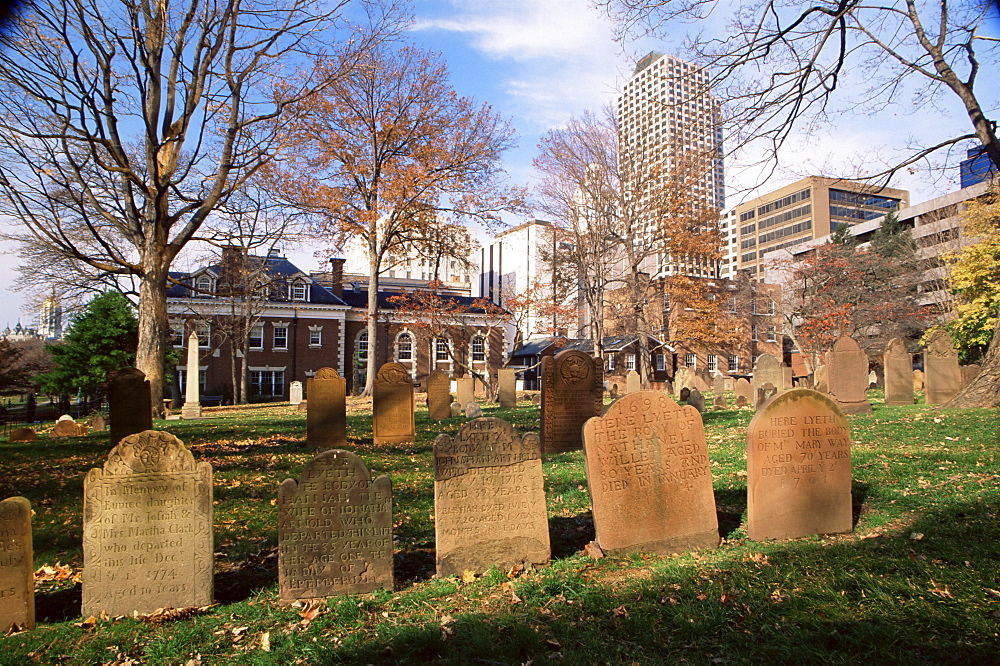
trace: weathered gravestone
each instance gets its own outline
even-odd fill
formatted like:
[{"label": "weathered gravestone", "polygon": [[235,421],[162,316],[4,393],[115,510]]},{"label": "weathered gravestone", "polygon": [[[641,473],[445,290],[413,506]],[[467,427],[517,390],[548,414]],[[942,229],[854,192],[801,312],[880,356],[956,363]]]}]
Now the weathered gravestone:
[{"label": "weathered gravestone", "polygon": [[690,388],[694,389],[696,388],[702,393],[709,391],[709,385],[705,378],[695,371],[691,376]]},{"label": "weathered gravestone", "polygon": [[977,364],[966,365],[960,366],[962,375],[962,387],[964,387],[972,382],[978,375],[981,370],[981,366]]},{"label": "weathered gravestone", "polygon": [[185,401],[182,407],[182,419],[194,419],[201,418],[200,388],[199,340],[196,332],[192,331],[189,335],[187,341],[187,360],[185,374]]},{"label": "weathered gravestone", "polygon": [[347,451],[334,449],[321,452],[307,463],[298,482],[292,479],[283,480],[278,492],[279,599],[285,601],[370,592],[379,588],[393,590],[392,490],[389,476],[382,475],[372,480],[368,469],[360,457]]},{"label": "weathered gravestone", "polygon": [[815,390],[824,393],[828,391],[827,371],[827,367],[825,364],[817,367],[814,376],[814,382]]},{"label": "weathered gravestone", "polygon": [[714,548],[720,543],[710,468],[701,417],[693,406],[680,406],[661,392],[641,391],[624,397],[611,405],[604,416],[590,419],[584,427],[586,469],[598,545],[606,553],[645,552],[667,554],[698,548]]},{"label": "weathered gravestone", "polygon": [[539,439],[535,433],[518,435],[511,424],[501,419],[489,417],[467,422],[453,438],[441,433],[434,442],[435,476],[434,497],[437,575],[461,574],[466,570],[482,572],[494,565],[505,570],[515,566],[545,564],[550,558],[550,548]]},{"label": "weathered gravestone", "polygon": [[308,400],[303,400],[297,407],[297,413],[303,413],[308,414]]},{"label": "weathered gravestone", "polygon": [[776,387],[769,382],[768,382],[761,386],[757,390],[757,399],[755,408],[760,409],[766,401],[778,392]]},{"label": "weathered gravestone", "polygon": [[398,363],[391,362],[383,365],[377,374],[373,392],[373,439],[375,444],[406,442],[413,441],[415,437],[414,400],[412,380],[406,368]]},{"label": "weathered gravestone", "polygon": [[451,401],[450,392],[450,380],[447,374],[436,368],[428,377],[427,384],[427,405],[429,418],[435,420],[447,419],[451,415],[450,406]]},{"label": "weathered gravestone", "polygon": [[716,374],[713,379],[713,383],[712,390],[715,398],[717,398],[724,395],[725,391],[725,378],[720,374]]},{"label": "weathered gravestone", "polygon": [[[734,385],[734,393],[738,406],[744,406],[750,402],[755,395],[750,382],[744,378],[738,378]],[[739,399],[741,396],[744,400],[744,405],[739,405]]]},{"label": "weathered gravestone", "polygon": [[705,403],[704,396],[698,388],[692,388],[687,399],[687,404],[692,406],[700,412],[698,413],[703,413],[705,409]]},{"label": "weathered gravestone", "polygon": [[629,394],[637,392],[641,389],[639,373],[635,370],[630,370],[626,376],[626,393]]},{"label": "weathered gravestone", "polygon": [[873,370],[868,373],[868,388],[873,389],[878,387],[878,377],[876,372]]},{"label": "weathered gravestone", "polygon": [[747,436],[748,534],[751,539],[783,539],[818,534],[851,532],[852,528],[851,473],[851,436],[846,418],[832,399],[811,389],[793,389],[774,396],[751,420]]},{"label": "weathered gravestone", "polygon": [[53,436],[61,438],[66,437],[75,437],[81,434],[77,423],[71,419],[66,420],[60,420],[56,422],[51,432]]},{"label": "weathered gravestone", "polygon": [[724,394],[719,394],[715,395],[713,402],[713,407],[723,409],[729,406],[728,405],[727,399]]},{"label": "weathered gravestone", "polygon": [[690,389],[693,378],[693,373],[689,367],[681,366],[675,372],[673,385],[674,395],[679,397],[684,388]]},{"label": "weathered gravestone", "polygon": [[33,552],[30,503],[25,497],[11,497],[0,502],[0,635],[11,629],[32,629],[35,625],[33,566]]},{"label": "weathered gravestone", "polygon": [[90,422],[90,428],[95,431],[104,431],[106,428],[105,420],[101,414],[96,414]]},{"label": "weathered gravestone", "polygon": [[603,374],[601,362],[578,350],[564,350],[551,357],[542,358],[541,438],[543,451],[547,453],[556,453],[582,448],[582,427],[588,418],[601,414],[603,406]]},{"label": "weathered gravestone", "polygon": [[778,387],[782,386],[783,378],[783,367],[780,360],[773,356],[765,353],[758,356],[754,363],[752,381],[753,393],[757,394],[758,390],[768,382],[774,387]]},{"label": "weathered gravestone", "polygon": [[924,378],[924,372],[916,368],[913,372],[913,387],[914,391],[920,391],[924,390],[925,385]]},{"label": "weathered gravestone", "polygon": [[738,408],[748,407],[748,398],[744,395],[737,395],[735,403]]},{"label": "weathered gravestone", "polygon": [[681,402],[687,403],[690,397],[692,389],[685,387],[680,390],[679,394],[679,398]]},{"label": "weathered gravestone", "polygon": [[889,341],[883,357],[885,384],[885,404],[891,406],[912,405],[914,401],[914,394],[912,374],[912,358],[903,339],[897,337]]},{"label": "weathered gravestone", "polygon": [[465,406],[465,414],[466,418],[472,419],[479,418],[483,416],[482,408],[474,401],[469,401]]},{"label": "weathered gravestone", "polygon": [[498,386],[498,400],[500,408],[511,408],[516,407],[517,400],[516,391],[516,370],[512,368],[503,368],[498,370],[497,376]]},{"label": "weathered gravestone", "polygon": [[855,340],[848,336],[841,336],[835,341],[832,349],[827,355],[827,378],[829,394],[845,414],[858,414],[869,413],[873,411],[867,397],[868,379],[868,357]]},{"label": "weathered gravestone", "polygon": [[149,383],[145,378],[145,374],[137,368],[122,368],[111,378],[108,391],[109,399],[109,414],[111,442],[114,446],[126,436],[152,429],[152,412]]},{"label": "weathered gravestone", "polygon": [[469,402],[475,400],[475,380],[471,377],[464,377],[456,380],[456,401],[465,406]]},{"label": "weathered gravestone", "polygon": [[303,385],[301,381],[292,381],[289,386],[289,397],[291,406],[297,406],[303,402]]},{"label": "weathered gravestone", "polygon": [[346,446],[346,380],[333,368],[326,367],[318,369],[314,376],[308,379],[307,390],[307,442],[310,447],[337,448]]},{"label": "weathered gravestone", "polygon": [[793,382],[793,369],[787,366],[783,365],[781,366],[782,378],[780,388],[784,390],[792,388]]},{"label": "weathered gravestone", "polygon": [[958,356],[949,333],[942,329],[937,329],[932,333],[924,353],[925,387],[926,392],[925,399],[926,404],[942,404],[950,400],[961,390],[962,377],[958,361]]},{"label": "weathered gravestone", "polygon": [[37,434],[35,430],[29,427],[22,427],[14,430],[9,434],[9,442],[31,442],[37,440]]},{"label": "weathered gravestone", "polygon": [[451,417],[457,417],[463,415],[463,409],[460,403],[456,401],[451,403],[450,407],[450,411]]},{"label": "weathered gravestone", "polygon": [[133,611],[148,613],[160,608],[202,607],[213,603],[213,494],[211,465],[206,462],[196,463],[190,451],[172,434],[150,430],[125,437],[109,454],[103,468],[92,468],[84,479],[83,542],[84,560],[82,614],[98,616],[104,611],[111,615],[130,615]]}]

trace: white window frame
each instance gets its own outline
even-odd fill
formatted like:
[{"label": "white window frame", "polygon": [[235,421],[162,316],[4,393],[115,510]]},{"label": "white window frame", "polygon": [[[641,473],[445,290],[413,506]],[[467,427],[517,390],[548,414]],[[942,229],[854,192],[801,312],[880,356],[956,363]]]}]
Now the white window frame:
[{"label": "white window frame", "polygon": [[708,354],[706,368],[708,372],[713,373],[717,371],[718,365],[718,356],[715,354]]},{"label": "white window frame", "polygon": [[447,338],[441,337],[435,337],[433,343],[433,356],[435,363],[446,362],[451,362],[451,357],[449,352],[450,348],[450,342]]},{"label": "white window frame", "polygon": [[686,367],[690,368],[692,370],[697,370],[697,355],[689,352],[690,353],[685,353],[684,363]]},{"label": "white window frame", "polygon": [[[272,322],[272,351],[287,351],[289,348],[289,322]],[[278,331],[284,330],[284,346],[279,346],[278,342],[279,338]]]},{"label": "white window frame", "polygon": [[211,346],[211,324],[204,322],[195,323],[195,332],[198,338],[198,345],[200,349],[209,349]]},{"label": "white window frame", "polygon": [[[481,334],[475,334],[470,341],[470,360],[473,362],[485,362],[487,359],[487,344],[486,337]],[[478,341],[480,344],[480,349],[477,353],[476,347]],[[477,354],[482,357],[477,359]]]},{"label": "white window frame", "polygon": [[[264,348],[264,323],[258,323],[251,326],[248,336],[247,345],[249,350],[253,350],[262,351]],[[255,337],[259,340],[259,344],[254,344],[254,339]],[[260,333],[255,336],[255,332],[256,330]]]},{"label": "white window frame", "polygon": [[[414,337],[412,333],[408,331],[402,331],[396,336],[395,353],[397,362],[404,362],[408,363],[413,361]],[[404,350],[403,344],[407,345]]]},{"label": "white window frame", "polygon": [[322,333],[323,325],[317,325],[315,326],[309,326],[309,347],[322,347],[323,342],[322,337]]},{"label": "white window frame", "polygon": [[630,353],[625,355],[625,367],[626,371],[636,370],[636,354]]},{"label": "white window frame", "polygon": [[367,363],[369,348],[367,327],[359,331],[355,339],[355,344],[354,348],[355,352],[355,358],[362,363]]},{"label": "white window frame", "polygon": [[[289,294],[290,300],[299,301],[308,301],[308,285],[302,282],[293,282],[289,288]],[[301,289],[301,295],[298,293]]]},{"label": "white window frame", "polygon": [[728,372],[739,372],[739,357],[736,355],[729,355],[727,359],[728,367]]},{"label": "white window frame", "polygon": [[656,371],[665,371],[665,355],[662,353],[655,353],[654,356],[654,366]]},{"label": "white window frame", "polygon": [[173,320],[169,322],[170,330],[170,345],[176,348],[183,348],[185,345],[184,321],[180,320]]}]

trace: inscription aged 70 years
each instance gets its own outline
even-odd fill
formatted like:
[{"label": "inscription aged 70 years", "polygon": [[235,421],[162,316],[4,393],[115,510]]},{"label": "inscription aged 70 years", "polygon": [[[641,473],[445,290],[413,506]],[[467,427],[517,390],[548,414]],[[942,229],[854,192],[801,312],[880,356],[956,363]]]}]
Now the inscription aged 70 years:
[{"label": "inscription aged 70 years", "polygon": [[748,428],[748,535],[753,539],[792,538],[814,534],[850,532],[852,528],[851,497],[851,436],[846,419],[833,400],[821,393],[808,389],[795,389],[774,396],[753,419]]},{"label": "inscription aged 70 years", "polygon": [[681,407],[664,394],[656,391],[639,391],[617,400],[604,416],[590,419],[584,427],[586,465],[598,545],[607,553],[648,552],[667,554],[689,549],[715,547],[720,543],[711,474],[700,413],[692,406]]},{"label": "inscription aged 70 years", "polygon": [[519,436],[511,424],[501,419],[489,417],[476,419],[465,424],[454,438],[441,434],[434,442],[435,472],[435,524],[438,576],[461,574],[465,570],[483,571],[494,565],[505,568],[527,564],[543,564],[549,560],[550,547],[541,462],[541,449],[538,435],[531,433]]},{"label": "inscription aged 70 years", "polygon": [[289,478],[280,485],[278,497],[279,519],[279,588],[282,601],[369,592],[381,587],[391,591],[393,587],[391,480],[383,474],[373,481],[362,459],[349,451],[329,450],[317,455],[307,464],[299,482]]},{"label": "inscription aged 70 years", "polygon": [[91,469],[84,480],[84,562],[82,610],[83,615],[147,613],[162,607],[204,606],[212,602],[213,580],[212,494],[212,472],[209,463],[195,463],[192,455],[179,439],[168,433],[147,430],[124,438],[110,453],[102,469]]}]

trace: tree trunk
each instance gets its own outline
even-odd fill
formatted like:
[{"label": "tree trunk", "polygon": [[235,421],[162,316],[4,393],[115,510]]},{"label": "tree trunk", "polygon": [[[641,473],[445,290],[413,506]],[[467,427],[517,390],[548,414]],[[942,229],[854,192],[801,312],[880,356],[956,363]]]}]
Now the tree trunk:
[{"label": "tree trunk", "polygon": [[167,331],[167,302],[166,297],[167,269],[158,265],[146,268],[141,280],[138,311],[138,344],[136,356],[136,367],[143,372],[150,385],[151,410],[154,417],[158,418],[162,417],[162,405],[164,378],[165,352],[165,343]]},{"label": "tree trunk", "polygon": [[998,316],[992,340],[983,361],[980,373],[951,400],[941,406],[945,408],[992,407],[1000,407],[1000,316]]},{"label": "tree trunk", "polygon": [[367,311],[367,323],[368,343],[366,381],[362,396],[371,396],[377,372],[377,343],[378,292],[379,288],[379,262],[375,251],[370,251]]}]

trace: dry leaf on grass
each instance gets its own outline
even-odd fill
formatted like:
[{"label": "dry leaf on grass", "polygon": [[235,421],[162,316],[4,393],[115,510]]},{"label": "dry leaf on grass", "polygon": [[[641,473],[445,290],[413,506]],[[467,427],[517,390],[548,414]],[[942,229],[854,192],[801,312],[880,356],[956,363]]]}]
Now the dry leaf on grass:
[{"label": "dry leaf on grass", "polygon": [[443,640],[449,640],[454,634],[454,629],[452,625],[455,623],[455,619],[451,615],[445,614],[440,619],[441,636]]},{"label": "dry leaf on grass", "polygon": [[71,579],[74,573],[72,568],[57,561],[55,565],[44,565],[34,572],[34,581],[59,581]]},{"label": "dry leaf on grass", "polygon": [[521,602],[523,600],[515,593],[514,587],[512,583],[508,581],[503,583],[501,587],[509,593],[511,598],[511,603],[516,604]]},{"label": "dry leaf on grass", "polygon": [[461,579],[463,583],[470,583],[476,580],[476,574],[473,570],[465,569],[462,574]]},{"label": "dry leaf on grass", "polygon": [[270,632],[264,632],[261,636],[260,642],[262,651],[269,652],[271,648],[270,639]]},{"label": "dry leaf on grass", "polygon": [[952,599],[953,597],[948,585],[942,585],[931,579],[930,583],[932,586],[928,591],[943,598]]},{"label": "dry leaf on grass", "polygon": [[207,612],[213,605],[198,607],[170,608],[172,607],[159,608],[148,614],[134,614],[135,618],[150,624],[162,624],[168,622],[185,619]]}]

